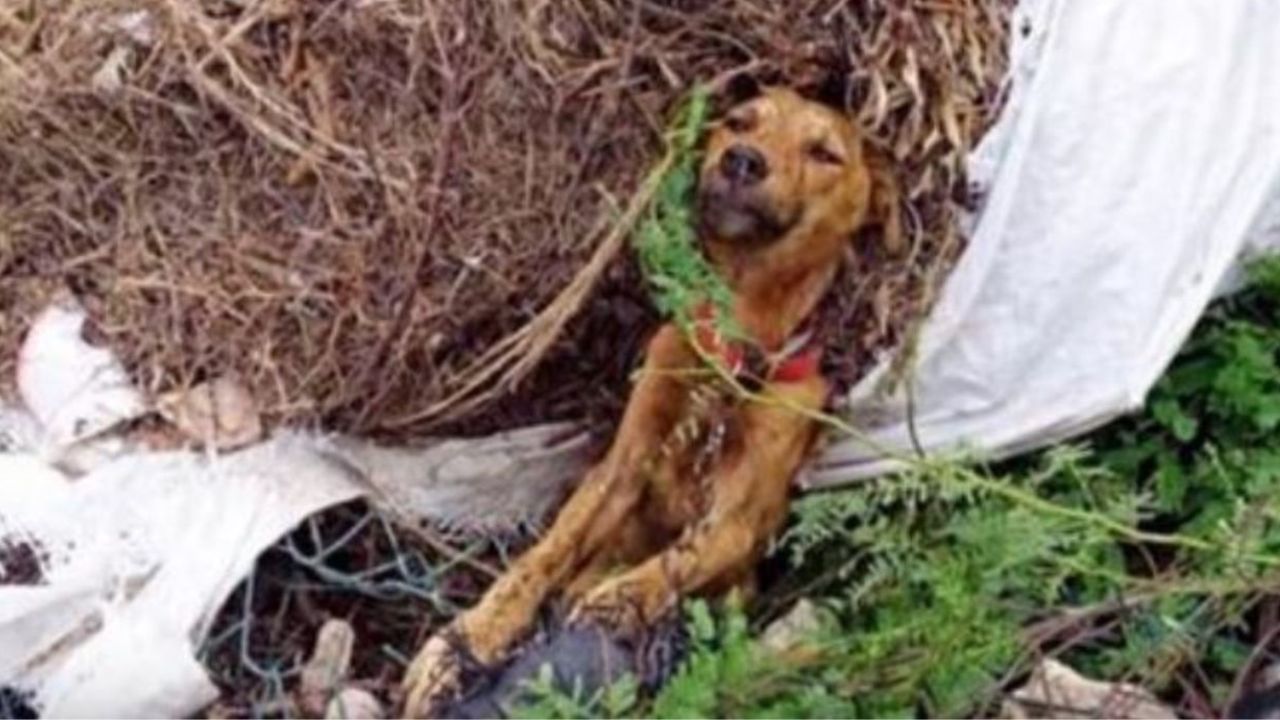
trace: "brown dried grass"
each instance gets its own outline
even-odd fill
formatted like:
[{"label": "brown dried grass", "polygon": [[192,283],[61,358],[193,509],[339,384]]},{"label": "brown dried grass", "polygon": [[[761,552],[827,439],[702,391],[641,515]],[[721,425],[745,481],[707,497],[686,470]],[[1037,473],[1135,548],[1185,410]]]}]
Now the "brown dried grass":
[{"label": "brown dried grass", "polygon": [[[541,420],[614,412],[641,338],[656,321],[621,240],[627,228],[619,218],[659,153],[670,107],[693,84],[746,68],[767,79],[811,89],[836,78],[872,136],[896,156],[910,203],[912,246],[908,258],[892,262],[856,257],[838,298],[842,329],[834,343],[839,377],[847,383],[864,369],[872,352],[894,344],[923,308],[961,246],[952,221],[966,194],[961,159],[993,117],[1004,64],[1009,0],[493,0],[0,0],[0,377],[8,377],[26,323],[52,290],[68,284],[85,301],[99,330],[146,390],[160,392],[233,371],[250,386],[271,420],[361,432],[483,431]],[[142,11],[150,36],[128,23]]]}]

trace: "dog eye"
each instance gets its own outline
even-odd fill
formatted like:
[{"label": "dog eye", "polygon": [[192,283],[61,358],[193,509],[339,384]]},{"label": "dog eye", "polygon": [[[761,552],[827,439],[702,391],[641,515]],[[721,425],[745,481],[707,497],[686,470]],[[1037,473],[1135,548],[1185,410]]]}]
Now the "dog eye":
[{"label": "dog eye", "polygon": [[741,133],[749,131],[752,126],[752,118],[748,115],[744,113],[739,113],[726,116],[723,121],[724,126],[733,133]]},{"label": "dog eye", "polygon": [[809,145],[807,150],[808,155],[814,160],[823,164],[838,165],[843,164],[843,159],[826,145],[820,142],[816,142]]}]

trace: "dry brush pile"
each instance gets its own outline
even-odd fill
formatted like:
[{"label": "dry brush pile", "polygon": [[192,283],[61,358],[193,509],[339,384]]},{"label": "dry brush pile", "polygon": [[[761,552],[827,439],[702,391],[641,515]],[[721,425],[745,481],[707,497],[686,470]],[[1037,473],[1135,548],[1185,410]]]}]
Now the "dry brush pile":
[{"label": "dry brush pile", "polygon": [[272,421],[402,435],[444,431],[477,432],[553,418],[609,415],[616,407],[640,341],[656,320],[625,246],[627,209],[643,175],[660,154],[670,110],[696,82],[718,83],[738,71],[811,89],[839,87],[873,136],[896,156],[908,195],[913,245],[907,258],[869,270],[869,258],[857,257],[838,299],[846,327],[836,346],[844,381],[854,378],[874,351],[892,345],[916,319],[961,246],[952,218],[966,200],[961,161],[994,115],[1005,59],[1009,0],[864,1],[722,0],[3,0],[0,4],[0,377],[11,378],[15,348],[34,312],[57,288],[70,287],[90,309],[96,338],[116,348],[141,386],[156,393],[233,372],[249,386]]}]

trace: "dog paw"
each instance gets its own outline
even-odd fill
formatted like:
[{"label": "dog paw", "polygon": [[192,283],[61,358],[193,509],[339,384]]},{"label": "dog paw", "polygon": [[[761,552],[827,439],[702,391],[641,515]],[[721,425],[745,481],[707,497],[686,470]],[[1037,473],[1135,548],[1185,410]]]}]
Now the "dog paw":
[{"label": "dog paw", "polygon": [[602,582],[585,595],[570,612],[569,621],[571,625],[595,625],[616,637],[633,637],[642,632],[658,600],[640,584],[620,577]]},{"label": "dog paw", "polygon": [[463,689],[465,658],[465,642],[459,633],[447,628],[429,639],[420,650],[410,665],[402,682],[402,690],[405,694],[403,716],[414,718],[429,718],[439,716],[443,708],[458,697]]}]

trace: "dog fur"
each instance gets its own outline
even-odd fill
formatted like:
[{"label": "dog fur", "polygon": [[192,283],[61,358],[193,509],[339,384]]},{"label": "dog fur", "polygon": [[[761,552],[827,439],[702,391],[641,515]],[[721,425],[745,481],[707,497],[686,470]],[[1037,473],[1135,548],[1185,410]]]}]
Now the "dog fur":
[{"label": "dog fur", "polygon": [[[722,446],[702,473],[697,447],[671,447],[680,424],[695,414],[699,388],[706,385],[706,350],[675,324],[667,324],[652,339],[617,434],[605,457],[588,472],[543,538],[500,576],[479,603],[425,643],[405,677],[406,713],[430,717],[460,690],[463,659],[489,666],[500,663],[527,634],[544,602],[558,596],[566,603],[571,623],[594,623],[622,636],[636,633],[677,606],[682,597],[750,589],[755,564],[785,520],[792,481],[813,448],[821,428],[813,416],[825,406],[830,386],[819,372],[781,381],[765,378],[758,391],[762,399],[733,402],[724,413]],[[733,320],[766,354],[784,347],[820,304],[855,233],[867,223],[880,222],[891,250],[901,243],[897,192],[885,164],[866,146],[855,123],[836,110],[782,88],[772,88],[730,110],[709,133],[698,183],[699,234],[705,253],[733,290]]]}]

